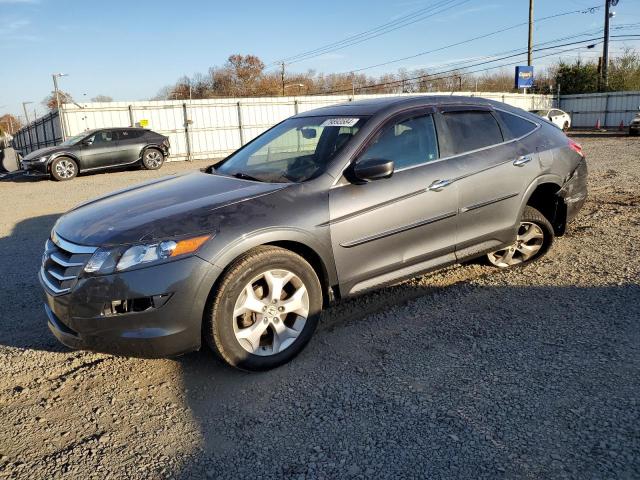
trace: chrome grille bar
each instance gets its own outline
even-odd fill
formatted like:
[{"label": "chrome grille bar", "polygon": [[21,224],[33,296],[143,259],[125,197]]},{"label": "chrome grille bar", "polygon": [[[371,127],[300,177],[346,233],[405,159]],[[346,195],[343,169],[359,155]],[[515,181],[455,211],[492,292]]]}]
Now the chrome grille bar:
[{"label": "chrome grille bar", "polygon": [[74,286],[83,268],[98,247],[78,245],[68,241],[57,235],[56,232],[52,232],[50,239],[46,242],[42,265],[39,275],[43,284],[48,291],[55,295],[60,295],[69,292]]}]

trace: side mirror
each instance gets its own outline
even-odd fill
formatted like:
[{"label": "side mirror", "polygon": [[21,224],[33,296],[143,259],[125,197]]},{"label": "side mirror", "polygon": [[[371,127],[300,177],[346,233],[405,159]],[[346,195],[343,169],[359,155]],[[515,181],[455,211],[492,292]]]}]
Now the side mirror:
[{"label": "side mirror", "polygon": [[308,128],[301,128],[300,131],[304,139],[312,139],[316,137],[317,133],[316,129]]},{"label": "side mirror", "polygon": [[90,138],[82,141],[82,145],[85,146],[89,146],[93,144],[93,140]]},{"label": "side mirror", "polygon": [[357,179],[362,181],[367,182],[391,177],[394,171],[394,163],[392,160],[378,159],[368,159],[356,162],[353,171],[354,174]]}]

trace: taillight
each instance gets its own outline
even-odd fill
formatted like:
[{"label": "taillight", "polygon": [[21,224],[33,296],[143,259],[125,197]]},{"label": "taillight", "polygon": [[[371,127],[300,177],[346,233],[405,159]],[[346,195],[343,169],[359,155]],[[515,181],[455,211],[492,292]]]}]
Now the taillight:
[{"label": "taillight", "polygon": [[584,157],[584,156],[581,145],[571,139],[568,139],[569,147],[570,148],[577,153],[582,157]]}]

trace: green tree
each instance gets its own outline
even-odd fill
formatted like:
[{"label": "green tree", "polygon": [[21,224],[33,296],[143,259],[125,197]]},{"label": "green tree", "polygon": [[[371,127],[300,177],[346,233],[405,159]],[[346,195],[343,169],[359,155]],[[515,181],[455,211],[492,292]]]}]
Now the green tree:
[{"label": "green tree", "polygon": [[598,69],[596,64],[591,62],[584,63],[579,59],[572,64],[568,64],[561,61],[558,65],[555,76],[555,84],[560,85],[562,94],[594,93],[598,91]]}]

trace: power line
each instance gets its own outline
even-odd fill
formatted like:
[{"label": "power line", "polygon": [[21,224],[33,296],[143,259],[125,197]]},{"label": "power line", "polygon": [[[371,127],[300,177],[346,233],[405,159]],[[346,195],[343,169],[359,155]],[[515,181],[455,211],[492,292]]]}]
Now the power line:
[{"label": "power line", "polygon": [[[354,73],[399,62],[416,58],[428,54],[437,52],[485,38],[523,26],[528,24],[528,22],[523,22],[507,27],[503,28],[484,34],[461,41],[447,45],[408,56],[352,70],[350,72]],[[586,9],[582,9],[564,12],[537,19],[535,19],[535,22],[541,22],[563,16],[579,13],[592,13],[599,9],[604,8],[601,6],[594,6]]]},{"label": "power line", "polygon": [[[296,63],[305,60],[361,43],[410,25],[442,13],[453,8],[463,5],[472,0],[441,0],[429,6],[390,22],[386,23],[336,42],[330,43],[312,50],[300,53],[289,57],[285,57],[282,61],[288,64]],[[272,65],[281,62],[273,62]]]},{"label": "power line", "polygon": [[[359,86],[358,89],[366,89],[387,86],[397,86],[404,82],[429,78],[436,80],[453,77],[460,74],[452,75],[445,77],[433,77],[458,70],[457,68],[440,72],[392,81]],[[566,52],[594,46],[603,42],[599,36],[595,38],[546,47],[534,49],[534,52],[560,48],[564,46],[575,45],[579,43],[594,42],[594,43],[572,48],[558,52],[553,52],[546,55],[539,56],[538,58],[544,58]],[[528,50],[525,50],[518,53],[487,61],[476,63],[465,68],[471,68],[484,65],[526,54]],[[464,74],[475,73],[517,64],[518,62],[512,62],[474,71],[466,72]],[[352,89],[344,89],[325,92],[313,93],[313,95],[323,95],[348,92]],[[640,35],[630,34],[626,35],[619,35],[611,37],[623,37],[640,38]],[[624,41],[622,39],[614,41]]]}]

